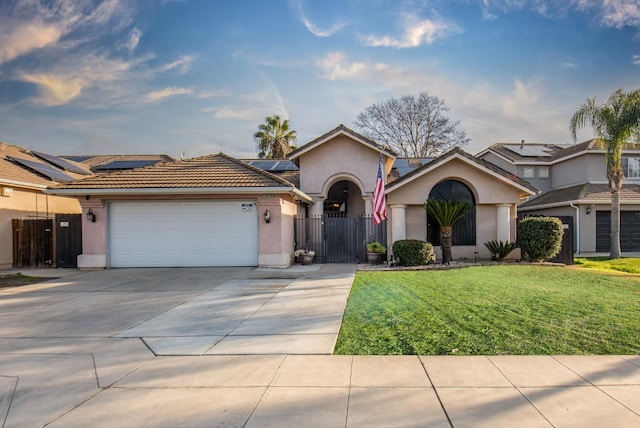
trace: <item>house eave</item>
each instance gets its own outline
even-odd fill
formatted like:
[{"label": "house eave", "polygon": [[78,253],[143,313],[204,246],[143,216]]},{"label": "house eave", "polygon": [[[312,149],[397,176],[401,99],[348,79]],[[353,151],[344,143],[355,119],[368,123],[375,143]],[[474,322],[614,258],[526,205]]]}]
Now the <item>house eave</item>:
[{"label": "house eave", "polygon": [[97,189],[85,188],[63,189],[47,188],[44,193],[57,195],[76,196],[92,195],[99,196],[115,196],[138,195],[176,195],[180,194],[197,195],[220,195],[239,194],[243,195],[268,194],[291,194],[296,199],[309,203],[313,199],[295,187],[237,187],[196,187],[194,188],[129,188],[125,189],[111,188],[103,188]]},{"label": "house eave", "polygon": [[13,186],[30,189],[35,190],[43,190],[47,189],[48,185],[38,184],[20,181],[8,179],[0,179],[0,185],[4,185]]}]

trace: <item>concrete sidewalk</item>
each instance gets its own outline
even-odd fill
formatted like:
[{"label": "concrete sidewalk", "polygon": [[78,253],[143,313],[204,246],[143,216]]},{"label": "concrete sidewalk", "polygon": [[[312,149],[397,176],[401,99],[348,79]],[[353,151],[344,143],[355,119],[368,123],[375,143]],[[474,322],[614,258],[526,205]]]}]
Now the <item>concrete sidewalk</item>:
[{"label": "concrete sidewalk", "polygon": [[78,272],[55,281],[0,291],[0,418],[3,427],[62,426],[172,427],[177,426],[299,427],[530,426],[640,426],[640,356],[493,356],[489,357],[330,356],[355,271],[352,265],[315,265],[284,270],[234,269],[118,269],[94,272]]}]

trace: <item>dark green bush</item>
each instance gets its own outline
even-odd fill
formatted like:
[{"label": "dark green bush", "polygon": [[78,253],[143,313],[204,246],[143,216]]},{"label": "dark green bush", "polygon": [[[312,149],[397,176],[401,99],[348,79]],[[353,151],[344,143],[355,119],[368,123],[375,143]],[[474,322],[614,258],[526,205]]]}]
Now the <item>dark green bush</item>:
[{"label": "dark green bush", "polygon": [[399,240],[394,242],[392,248],[394,256],[400,266],[413,266],[426,265],[434,260],[434,250],[432,244],[426,241],[411,239],[407,239],[405,240]]},{"label": "dark green bush", "polygon": [[517,247],[516,243],[505,241],[492,240],[484,243],[485,247],[489,250],[491,254],[499,260],[503,259]]},{"label": "dark green bush", "polygon": [[561,220],[555,217],[528,217],[518,222],[518,235],[521,241],[523,254],[529,261],[540,262],[553,257],[560,252],[564,230],[563,229]]}]

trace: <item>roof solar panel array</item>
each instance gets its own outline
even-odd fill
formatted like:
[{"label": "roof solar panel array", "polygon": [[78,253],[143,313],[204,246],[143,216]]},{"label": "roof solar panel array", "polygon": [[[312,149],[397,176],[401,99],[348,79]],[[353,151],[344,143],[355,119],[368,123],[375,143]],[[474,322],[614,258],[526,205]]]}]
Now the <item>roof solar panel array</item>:
[{"label": "roof solar panel array", "polygon": [[95,170],[103,171],[112,170],[119,170],[132,169],[144,167],[153,165],[158,163],[158,160],[121,160],[115,161],[105,164],[101,165],[95,167]]},{"label": "roof solar panel array", "polygon": [[551,150],[545,146],[537,145],[521,145],[516,144],[512,145],[504,145],[504,147],[513,152],[521,156],[526,157],[551,157],[552,155]]},{"label": "roof solar panel array", "polygon": [[48,162],[53,164],[58,167],[70,172],[73,172],[86,175],[90,175],[91,173],[79,167],[60,157],[55,156],[39,152],[32,151],[33,154],[42,159]]},{"label": "roof solar panel array", "polygon": [[245,161],[249,164],[253,166],[261,169],[265,171],[276,172],[293,171],[297,171],[298,169],[294,162],[289,160],[279,159],[271,160],[251,160]]},{"label": "roof solar panel array", "polygon": [[25,159],[16,157],[11,157],[12,160],[26,167],[51,179],[55,181],[73,181],[74,178],[66,174],[62,171],[58,169],[51,165],[40,162]]}]

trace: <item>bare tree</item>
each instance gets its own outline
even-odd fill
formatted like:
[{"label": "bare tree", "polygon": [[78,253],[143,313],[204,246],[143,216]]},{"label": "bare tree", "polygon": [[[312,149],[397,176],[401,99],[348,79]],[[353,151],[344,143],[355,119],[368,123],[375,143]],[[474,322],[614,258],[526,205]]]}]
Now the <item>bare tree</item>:
[{"label": "bare tree", "polygon": [[466,145],[470,141],[463,130],[459,129],[459,122],[451,120],[444,115],[449,109],[441,99],[422,91],[418,96],[406,95],[398,99],[392,98],[384,102],[370,106],[358,115],[354,124],[365,136],[381,143],[405,157],[435,157],[453,147]]}]

